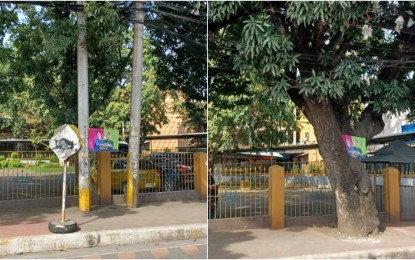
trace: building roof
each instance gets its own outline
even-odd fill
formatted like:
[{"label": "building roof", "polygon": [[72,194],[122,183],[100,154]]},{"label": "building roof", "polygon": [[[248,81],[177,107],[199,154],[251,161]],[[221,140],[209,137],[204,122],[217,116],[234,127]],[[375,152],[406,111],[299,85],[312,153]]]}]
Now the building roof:
[{"label": "building roof", "polygon": [[397,163],[415,163],[415,148],[410,147],[397,139],[386,146],[376,151],[373,156],[368,157],[361,160],[363,162],[374,162]]},{"label": "building roof", "polygon": [[379,136],[380,137],[375,137],[370,141],[366,144],[383,144],[392,142],[396,140],[404,141],[410,141],[415,139],[415,132],[402,132],[404,133],[399,133],[387,135]]}]

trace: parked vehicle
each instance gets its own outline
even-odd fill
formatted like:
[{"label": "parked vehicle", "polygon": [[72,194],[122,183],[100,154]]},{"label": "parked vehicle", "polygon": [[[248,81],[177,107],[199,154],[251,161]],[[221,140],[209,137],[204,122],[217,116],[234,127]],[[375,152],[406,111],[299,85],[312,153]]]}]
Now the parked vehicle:
[{"label": "parked vehicle", "polygon": [[178,169],[177,164],[178,166],[178,161],[174,160],[173,161],[167,160],[167,161],[159,167],[161,167],[161,174],[162,186],[164,191],[174,191],[178,189],[178,184],[179,176]]},{"label": "parked vehicle", "polygon": [[194,190],[194,173],[192,165],[193,165],[193,154],[185,152],[163,152],[161,153],[154,153],[146,156],[145,158],[151,160],[154,164],[156,168],[160,169],[162,182],[162,186],[165,191],[184,190]]},{"label": "parked vehicle", "polygon": [[[152,161],[144,159],[139,159],[139,173],[138,188],[139,190],[156,189],[160,189],[160,170],[155,167]],[[127,184],[128,172],[127,161],[125,158],[117,159],[112,159],[111,182],[111,187],[113,191],[118,192],[125,194],[127,190]],[[97,186],[97,172],[95,171],[91,173],[91,177]]]},{"label": "parked vehicle", "polygon": [[218,201],[218,195],[219,185],[215,183],[215,180],[213,175],[209,170],[208,177],[208,217],[209,219],[213,219],[216,218],[217,205]]}]

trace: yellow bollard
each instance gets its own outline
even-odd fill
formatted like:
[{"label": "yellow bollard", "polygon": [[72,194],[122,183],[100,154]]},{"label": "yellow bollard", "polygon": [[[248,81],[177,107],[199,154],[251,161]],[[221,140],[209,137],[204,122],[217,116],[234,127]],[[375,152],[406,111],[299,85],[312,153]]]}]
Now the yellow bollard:
[{"label": "yellow bollard", "polygon": [[107,152],[102,152],[104,153],[97,153],[97,183],[98,187],[99,199],[101,205],[109,205],[112,203],[111,186],[111,153]]},{"label": "yellow bollard", "polygon": [[207,198],[207,154],[205,153],[194,153],[194,175],[195,189],[199,192],[201,201],[202,200],[206,200]]},{"label": "yellow bollard", "polygon": [[383,170],[384,181],[384,185],[385,193],[384,192],[385,200],[385,209],[389,214],[390,218],[390,222],[400,222],[400,186],[399,171],[395,168],[389,167]]},{"label": "yellow bollard", "polygon": [[284,228],[285,224],[284,199],[284,189],[285,191],[284,185],[285,181],[284,180],[284,168],[277,165],[269,167],[269,212],[271,228]]}]

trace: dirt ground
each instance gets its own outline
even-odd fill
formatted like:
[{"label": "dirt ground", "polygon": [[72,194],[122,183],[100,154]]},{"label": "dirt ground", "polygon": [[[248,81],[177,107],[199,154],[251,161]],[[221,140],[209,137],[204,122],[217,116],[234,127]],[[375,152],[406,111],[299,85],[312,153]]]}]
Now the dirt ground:
[{"label": "dirt ground", "polygon": [[[345,235],[338,231],[337,227],[337,223],[333,222],[330,223],[325,225],[315,225],[309,226],[320,233],[339,240],[347,240],[351,239],[355,241],[357,239],[356,237],[352,237]],[[380,226],[378,234],[370,235],[368,237],[364,237],[358,238],[365,240],[378,237],[382,235],[384,230],[384,227]]]}]

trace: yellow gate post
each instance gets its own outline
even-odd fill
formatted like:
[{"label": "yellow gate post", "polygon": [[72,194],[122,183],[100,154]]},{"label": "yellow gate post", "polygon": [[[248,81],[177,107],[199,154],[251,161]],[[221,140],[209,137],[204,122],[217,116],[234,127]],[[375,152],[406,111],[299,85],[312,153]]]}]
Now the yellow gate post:
[{"label": "yellow gate post", "polygon": [[206,200],[207,198],[207,154],[205,153],[194,153],[194,175],[195,189],[199,192],[201,201],[202,200]]},{"label": "yellow gate post", "polygon": [[97,182],[99,197],[99,201],[101,205],[108,205],[112,203],[111,186],[111,153],[107,152],[103,152],[101,153],[97,153]]},{"label": "yellow gate post", "polygon": [[274,165],[269,168],[269,213],[271,228],[284,228],[285,224],[284,199],[285,182],[284,179],[284,168],[278,165]]},{"label": "yellow gate post", "polygon": [[385,193],[384,192],[385,200],[385,207],[387,213],[388,211],[390,218],[390,222],[400,222],[400,185],[399,172],[397,168],[389,167],[383,170],[384,181],[384,185]]}]

